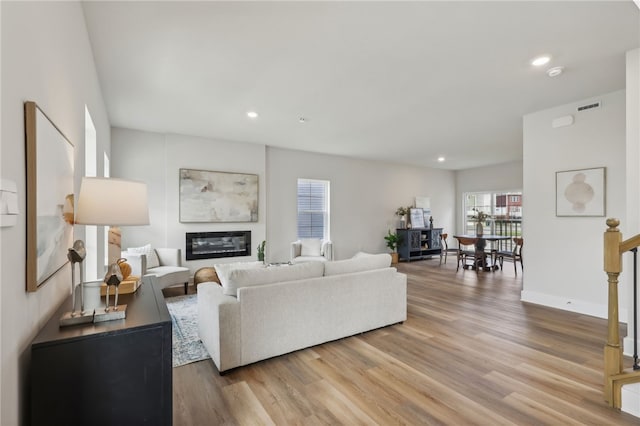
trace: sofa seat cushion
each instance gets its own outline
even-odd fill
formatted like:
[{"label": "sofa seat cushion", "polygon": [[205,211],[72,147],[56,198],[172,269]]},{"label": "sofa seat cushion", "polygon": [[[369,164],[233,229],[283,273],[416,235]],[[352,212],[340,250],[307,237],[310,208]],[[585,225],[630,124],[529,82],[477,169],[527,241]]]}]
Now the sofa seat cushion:
[{"label": "sofa seat cushion", "polygon": [[154,285],[164,288],[172,285],[185,283],[189,283],[190,271],[187,267],[171,266],[158,266],[158,267],[147,269],[147,275],[153,275],[157,277],[157,279]]},{"label": "sofa seat cushion", "polygon": [[223,290],[223,294],[233,296],[237,296],[237,290],[238,288],[305,279],[311,278],[322,277],[324,270],[324,262],[306,262],[304,263],[257,269],[235,269],[230,273],[226,282],[222,281]]},{"label": "sofa seat cushion", "polygon": [[324,262],[324,275],[327,276],[351,273],[386,268],[391,266],[391,257],[388,253],[376,254],[367,254],[363,253],[357,255],[350,259],[335,261]]}]

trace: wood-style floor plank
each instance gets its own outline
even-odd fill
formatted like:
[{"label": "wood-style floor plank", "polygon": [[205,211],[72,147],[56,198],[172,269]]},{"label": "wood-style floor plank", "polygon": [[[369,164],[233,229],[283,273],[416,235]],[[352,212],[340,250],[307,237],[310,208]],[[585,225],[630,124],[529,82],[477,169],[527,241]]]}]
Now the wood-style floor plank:
[{"label": "wood-style floor plank", "polygon": [[[220,376],[210,359],[174,369],[174,425],[251,425],[255,424],[318,425],[360,424],[399,425],[427,424],[432,425],[561,425],[581,424],[604,425],[639,425],[639,419],[608,407],[602,399],[603,348],[607,332],[605,320],[520,302],[521,275],[516,277],[511,268],[491,273],[477,273],[467,270],[456,271],[453,262],[440,266],[437,259],[399,264],[398,269],[408,275],[408,318],[406,322],[256,363]],[[165,296],[179,295],[183,288],[165,289]]]}]

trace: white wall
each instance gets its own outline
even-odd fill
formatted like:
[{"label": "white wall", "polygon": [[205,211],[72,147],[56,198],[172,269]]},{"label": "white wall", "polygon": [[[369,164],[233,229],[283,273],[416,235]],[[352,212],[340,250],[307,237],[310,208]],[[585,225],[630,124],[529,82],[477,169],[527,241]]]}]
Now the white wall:
[{"label": "white wall", "polygon": [[[523,277],[522,300],[606,318],[607,298],[606,276],[603,270],[603,233],[606,228],[606,217],[618,217],[626,224],[625,119],[625,91],[612,93],[530,114],[524,117],[523,136],[523,209],[526,213],[523,218],[526,229],[526,272]],[[555,217],[555,175],[557,171],[580,169],[606,166],[606,213],[605,217]],[[552,119],[571,114],[575,116],[575,123],[571,126],[553,129],[551,123]],[[597,100],[602,101],[602,107],[577,113],[576,107]],[[621,321],[626,313],[621,311]]]},{"label": "white wall", "polygon": [[[620,228],[623,233],[623,240],[640,233],[640,112],[640,48],[627,52],[626,59],[626,176],[627,222],[621,223]],[[619,291],[620,306],[633,313],[633,288],[630,284],[625,291]],[[627,337],[624,342],[625,354],[633,355],[633,337]],[[633,336],[633,322],[629,322],[627,329],[627,336]],[[629,276],[632,269],[624,264],[623,276]]]},{"label": "white wall", "polygon": [[[185,261],[185,232],[210,232],[234,230],[248,230],[252,232],[251,257],[216,259],[215,263],[252,260],[257,260],[256,245],[266,238],[265,145],[231,142],[179,135],[162,134],[117,128],[113,128],[111,154],[112,176],[137,180],[147,182],[149,194],[150,225],[141,227],[122,227],[122,248],[138,246],[150,243],[155,247],[174,247],[182,249],[183,265],[190,268],[192,273],[202,266],[210,266],[215,261],[209,260]],[[258,174],[260,192],[258,211],[259,217],[257,223],[179,223],[179,168]]]},{"label": "white wall", "polygon": [[394,212],[400,206],[413,205],[416,196],[430,196],[434,226],[452,230],[455,204],[454,195],[454,172],[450,171],[412,167],[402,165],[267,147],[267,190],[268,204],[267,249],[266,258],[271,261],[289,261],[290,243],[297,239],[296,217],[297,211],[297,178],[330,180],[331,236],[334,246],[334,258],[339,259],[349,258],[358,251],[377,252],[388,252],[383,238],[388,229],[394,229],[398,219]]},{"label": "white wall", "polygon": [[464,232],[463,206],[464,200],[464,194],[470,192],[496,192],[505,191],[522,190],[523,186],[523,164],[521,160],[489,166],[456,171],[456,232]]},{"label": "white wall", "polygon": [[[30,342],[44,323],[70,293],[70,269],[68,265],[34,293],[25,293],[26,195],[23,101],[34,100],[74,145],[76,186],[77,193],[84,167],[85,103],[91,111],[100,143],[109,145],[110,129],[98,82],[81,6],[79,2],[42,3],[20,2],[1,2],[2,107],[1,112],[1,177],[15,181],[17,185],[20,213],[16,227],[0,229],[2,251],[0,272],[1,360],[1,403],[0,424],[10,426],[26,423],[25,410],[27,406],[27,371],[30,355]],[[84,238],[84,229],[76,229],[76,238]]]}]

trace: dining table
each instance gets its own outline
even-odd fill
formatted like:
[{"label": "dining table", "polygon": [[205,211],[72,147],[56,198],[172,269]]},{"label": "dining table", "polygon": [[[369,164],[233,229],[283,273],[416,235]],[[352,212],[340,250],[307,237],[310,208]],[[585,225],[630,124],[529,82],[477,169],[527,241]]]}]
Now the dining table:
[{"label": "dining table", "polygon": [[497,241],[505,240],[509,240],[513,237],[508,236],[493,234],[484,234],[480,235],[474,234],[462,234],[458,235],[454,235],[454,238],[476,238],[477,240],[475,246],[476,252],[481,252],[485,254],[484,265],[484,270],[489,271],[493,271],[499,268],[492,256],[490,262],[488,262],[486,256],[491,254],[491,252],[487,252],[486,250],[487,241],[493,243]]}]

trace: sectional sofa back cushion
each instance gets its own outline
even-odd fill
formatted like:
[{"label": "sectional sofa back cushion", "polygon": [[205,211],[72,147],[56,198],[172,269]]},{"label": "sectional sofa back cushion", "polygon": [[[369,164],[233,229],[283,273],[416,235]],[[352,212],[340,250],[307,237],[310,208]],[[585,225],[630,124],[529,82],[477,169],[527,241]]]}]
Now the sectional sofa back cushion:
[{"label": "sectional sofa back cushion", "polygon": [[228,286],[229,277],[232,271],[239,269],[264,269],[265,267],[264,263],[259,261],[252,262],[236,262],[220,264],[215,264],[214,268],[218,277],[220,284],[224,287]]},{"label": "sectional sofa back cushion", "polygon": [[385,268],[390,267],[391,263],[391,257],[388,253],[376,254],[371,254],[359,253],[351,259],[336,261],[325,262],[324,275],[327,276],[352,273]]},{"label": "sectional sofa back cushion", "polygon": [[323,276],[324,268],[324,262],[304,262],[304,263],[282,266],[276,266],[258,269],[234,269],[229,275],[226,283],[221,281],[223,288],[223,294],[237,297],[237,290],[238,288],[290,281],[321,277]]}]

